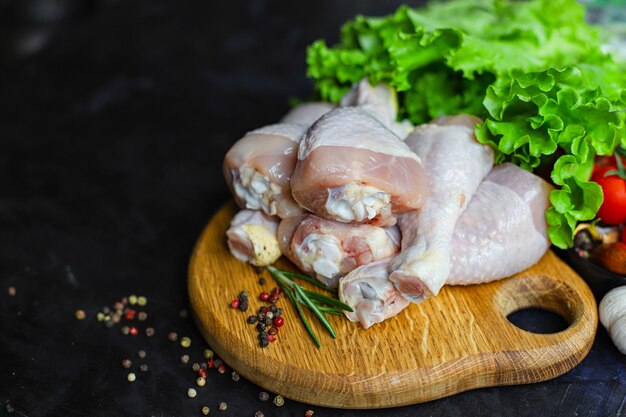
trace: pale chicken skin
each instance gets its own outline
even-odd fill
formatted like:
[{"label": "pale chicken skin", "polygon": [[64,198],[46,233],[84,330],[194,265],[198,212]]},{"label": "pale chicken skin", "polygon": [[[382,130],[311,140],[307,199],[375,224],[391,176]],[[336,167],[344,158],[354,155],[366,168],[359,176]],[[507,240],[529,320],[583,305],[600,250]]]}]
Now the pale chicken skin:
[{"label": "pale chicken skin", "polygon": [[408,120],[398,122],[397,119],[398,106],[396,93],[394,89],[382,83],[372,86],[367,78],[363,78],[359,83],[355,84],[349,92],[343,96],[340,102],[340,107],[356,107],[368,113],[397,135],[401,140],[405,139],[414,127]]},{"label": "pale chicken skin", "polygon": [[494,168],[484,180],[456,225],[453,236],[452,245],[451,272],[446,283],[453,285],[475,284],[493,281],[522,271],[538,262],[550,247],[550,241],[547,235],[547,226],[545,213],[550,204],[549,197],[552,187],[539,177],[513,164],[507,163]]},{"label": "pale chicken skin", "polygon": [[302,207],[324,218],[346,223],[367,223],[382,226],[391,226],[395,224],[397,214],[421,207],[428,193],[428,183],[419,158],[393,133],[368,113],[352,106],[333,110],[323,116],[308,130],[299,147],[297,164],[291,180],[291,189],[294,198]]},{"label": "pale chicken skin", "polygon": [[293,108],[281,119],[279,123],[284,124],[284,123],[291,124],[295,123],[310,126],[323,115],[336,107],[333,104],[325,102],[310,102],[308,103],[303,103]]},{"label": "pale chicken skin", "polygon": [[460,115],[436,120],[429,124],[418,126],[405,142],[421,159],[427,176],[431,194],[420,210],[399,215],[398,224],[403,235],[401,252],[390,264],[390,279],[407,300],[418,304],[432,295],[436,295],[447,280],[450,272],[453,233],[457,221],[466,208],[470,200],[481,182],[491,169],[494,161],[493,151],[489,146],[480,144],[476,140],[473,133],[474,127],[480,120],[471,116]]},{"label": "pale chicken skin", "polygon": [[243,262],[247,262],[256,266],[264,266],[272,264],[282,255],[278,244],[277,233],[280,218],[269,216],[262,212],[257,210],[242,210],[235,215],[231,221],[230,228],[226,231],[227,239],[227,245],[232,255],[237,259]]},{"label": "pale chicken skin", "polygon": [[387,267],[391,259],[387,259],[358,267],[341,279],[339,285],[339,297],[341,301],[349,305],[354,311],[344,313],[351,322],[359,322],[363,328],[367,329],[372,326],[396,315],[410,304],[396,289],[389,279]]},{"label": "pale chicken skin", "polygon": [[397,227],[389,227],[385,228],[369,225],[361,225],[345,224],[323,219],[313,215],[306,215],[282,220],[278,230],[278,238],[281,252],[285,255],[304,272],[313,276],[328,286],[336,288],[339,278],[361,265],[366,264],[395,255],[399,251],[400,243],[400,236]]}]

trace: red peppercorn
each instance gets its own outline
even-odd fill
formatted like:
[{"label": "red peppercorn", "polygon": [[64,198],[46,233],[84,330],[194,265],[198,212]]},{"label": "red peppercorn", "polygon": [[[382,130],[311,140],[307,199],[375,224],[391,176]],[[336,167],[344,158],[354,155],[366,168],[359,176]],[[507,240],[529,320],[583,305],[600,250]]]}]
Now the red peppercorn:
[{"label": "red peppercorn", "polygon": [[129,329],[129,333],[134,336],[136,336],[138,333],[138,329],[134,326],[133,326]]},{"label": "red peppercorn", "polygon": [[218,368],[218,372],[221,374],[224,374],[226,371],[226,367],[224,365],[220,365]]},{"label": "red peppercorn", "polygon": [[282,317],[275,317],[273,321],[274,326],[279,327],[283,326],[284,322],[284,318]]},{"label": "red peppercorn", "polygon": [[270,335],[267,336],[267,340],[270,342],[274,342],[276,339],[275,335],[268,334]]},{"label": "red peppercorn", "polygon": [[128,320],[133,320],[136,313],[136,310],[132,309],[130,309],[126,312],[125,317],[125,319]]},{"label": "red peppercorn", "polygon": [[214,360],[212,357],[208,363],[208,368],[213,368],[214,366]]},{"label": "red peppercorn", "polygon": [[208,377],[208,373],[207,369],[203,368],[201,368],[198,370],[198,374],[200,378],[201,377],[205,379]]},{"label": "red peppercorn", "polygon": [[238,308],[240,303],[238,299],[235,299],[231,301],[231,307],[235,309],[237,309]]},{"label": "red peppercorn", "polygon": [[269,307],[264,307],[261,309],[261,313],[265,314],[266,313],[271,310],[270,309]]},{"label": "red peppercorn", "polygon": [[269,298],[269,294],[265,292],[262,292],[260,295],[260,299],[263,301],[267,301]]}]

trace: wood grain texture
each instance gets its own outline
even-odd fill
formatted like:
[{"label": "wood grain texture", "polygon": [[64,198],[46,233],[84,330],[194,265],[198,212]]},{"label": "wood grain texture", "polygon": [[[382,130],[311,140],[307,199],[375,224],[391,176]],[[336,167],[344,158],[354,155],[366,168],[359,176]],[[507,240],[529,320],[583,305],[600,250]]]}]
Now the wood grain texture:
[{"label": "wood grain texture", "polygon": [[[237,208],[230,202],[215,215],[200,237],[190,261],[188,283],[190,299],[196,321],[202,334],[215,351],[232,367],[246,378],[266,389],[292,399],[316,405],[343,408],[380,408],[407,405],[431,400],[480,387],[531,383],[553,378],[570,370],[586,356],[593,342],[597,325],[597,311],[594,297],[582,279],[550,252],[535,266],[513,277],[489,284],[465,287],[445,287],[439,295],[419,305],[412,305],[394,318],[366,330],[342,317],[329,317],[339,337],[333,340],[317,322],[311,323],[323,346],[319,349],[315,347],[288,300],[282,298],[278,304],[284,309],[286,322],[275,343],[264,349],[258,346],[257,331],[244,320],[263,304],[256,296],[276,285],[267,272],[262,273],[268,282],[264,287],[258,283],[259,277],[251,266],[238,261],[230,255],[225,243],[225,232]],[[560,313],[571,324],[567,330],[553,334],[535,334],[519,329],[506,319],[507,314],[528,307],[540,307]],[[250,291],[250,310],[246,313],[231,308],[229,304],[243,289]],[[281,260],[280,267],[294,268]]]}]

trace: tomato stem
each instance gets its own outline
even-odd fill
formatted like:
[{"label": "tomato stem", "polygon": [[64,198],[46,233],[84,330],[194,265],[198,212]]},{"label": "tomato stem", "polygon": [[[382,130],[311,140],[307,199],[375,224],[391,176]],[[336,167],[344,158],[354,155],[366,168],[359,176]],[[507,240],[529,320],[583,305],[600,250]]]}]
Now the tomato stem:
[{"label": "tomato stem", "polygon": [[621,156],[626,156],[626,151],[619,146],[615,150],[614,156],[616,161],[617,169],[608,171],[604,175],[604,177],[613,176],[613,175],[617,176],[622,179],[626,180],[626,169],[625,169],[622,161]]}]

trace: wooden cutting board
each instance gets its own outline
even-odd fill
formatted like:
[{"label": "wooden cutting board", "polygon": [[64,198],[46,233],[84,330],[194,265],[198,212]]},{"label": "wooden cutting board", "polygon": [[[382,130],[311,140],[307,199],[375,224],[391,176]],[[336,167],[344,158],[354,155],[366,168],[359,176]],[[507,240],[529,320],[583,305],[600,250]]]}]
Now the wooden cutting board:
[{"label": "wooden cutting board", "polygon": [[[488,284],[465,287],[445,287],[439,295],[419,305],[412,305],[394,318],[366,330],[342,317],[332,316],[330,320],[338,335],[334,341],[313,318],[312,325],[322,344],[322,348],[315,348],[288,299],[284,298],[277,303],[284,309],[285,323],[276,341],[267,348],[259,348],[255,327],[245,322],[263,303],[256,297],[263,291],[269,291],[275,284],[267,272],[262,272],[268,283],[262,287],[252,267],[233,258],[226,247],[225,232],[236,209],[232,203],[222,208],[211,220],[198,241],[190,261],[188,283],[190,298],[196,321],[203,336],[221,358],[244,377],[266,389],[292,399],[316,405],[343,408],[380,408],[407,405],[431,400],[479,387],[530,383],[551,379],[568,371],[580,362],[588,352],[594,339],[597,323],[596,305],[593,295],[581,278],[550,251],[537,265],[511,278]],[[507,314],[528,307],[539,307],[559,313],[572,325],[564,331],[552,334],[535,334],[519,329],[507,320]],[[230,303],[244,288],[250,292],[250,309],[245,313],[231,308]],[[278,266],[292,268],[287,261]]]}]

